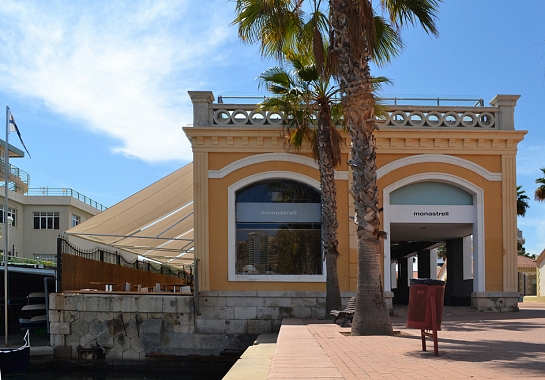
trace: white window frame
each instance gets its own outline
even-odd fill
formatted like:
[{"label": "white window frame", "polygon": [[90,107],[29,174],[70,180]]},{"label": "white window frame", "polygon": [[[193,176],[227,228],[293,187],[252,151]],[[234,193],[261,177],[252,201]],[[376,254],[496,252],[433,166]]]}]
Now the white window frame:
[{"label": "white window frame", "polygon": [[[36,211],[34,212],[33,213],[33,224],[34,230],[59,230],[60,228],[60,213],[58,212],[46,211]],[[51,228],[41,228],[41,221],[39,224],[40,228],[36,228],[34,223],[37,216],[41,219],[42,218],[47,218],[52,217],[53,219],[53,227]],[[58,223],[59,227],[55,229],[55,221],[54,223],[55,218],[58,219]]]},{"label": "white window frame", "polygon": [[236,274],[236,193],[240,189],[259,181],[270,179],[289,179],[304,183],[320,191],[320,185],[319,181],[307,176],[298,173],[279,171],[270,171],[248,176],[241,180],[234,183],[228,187],[228,281],[265,282],[301,282],[326,283],[326,273],[325,260],[323,260],[322,274],[310,275],[282,275],[278,274],[264,275],[254,275]]},{"label": "white window frame", "polygon": [[[15,209],[11,207],[8,206],[8,218],[10,215],[13,219],[11,226],[16,227],[17,225],[17,209]],[[2,219],[1,218],[0,223],[4,223],[4,219],[5,215],[4,210],[4,205],[0,205],[0,211]]]},{"label": "white window frame", "polygon": [[79,215],[73,214],[72,215],[72,220],[71,227],[74,227],[80,224],[81,222],[81,217]]}]

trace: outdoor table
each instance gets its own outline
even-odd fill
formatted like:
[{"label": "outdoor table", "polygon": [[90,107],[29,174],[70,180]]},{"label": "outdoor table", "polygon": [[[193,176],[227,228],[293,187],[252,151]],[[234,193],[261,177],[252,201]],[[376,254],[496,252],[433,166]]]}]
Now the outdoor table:
[{"label": "outdoor table", "polygon": [[176,292],[176,288],[179,288],[179,292],[182,292],[182,289],[185,287],[191,288],[185,283],[160,283],[161,287],[165,289],[167,292],[169,287],[173,287],[173,292]]}]

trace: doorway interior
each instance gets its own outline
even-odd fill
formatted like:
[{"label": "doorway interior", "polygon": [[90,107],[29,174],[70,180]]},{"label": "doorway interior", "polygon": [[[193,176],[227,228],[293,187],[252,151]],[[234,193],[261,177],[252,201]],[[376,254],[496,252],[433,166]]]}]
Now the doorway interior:
[{"label": "doorway interior", "polygon": [[451,176],[447,174],[429,173],[403,179],[385,188],[383,205],[384,219],[384,228],[388,237],[384,245],[385,290],[394,292],[393,302],[399,304],[408,304],[410,279],[415,277],[424,278],[439,278],[447,281],[445,292],[445,305],[471,305],[471,292],[484,290],[484,247],[482,190],[458,177]]}]

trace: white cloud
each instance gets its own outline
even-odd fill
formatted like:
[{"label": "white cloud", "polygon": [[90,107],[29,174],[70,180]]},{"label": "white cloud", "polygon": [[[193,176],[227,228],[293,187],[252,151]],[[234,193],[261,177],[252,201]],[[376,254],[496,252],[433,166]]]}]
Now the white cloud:
[{"label": "white cloud", "polygon": [[235,6],[224,1],[206,2],[205,8],[200,1],[79,2],[73,1],[50,2],[3,2],[0,12],[3,21],[0,25],[0,90],[16,92],[20,96],[38,99],[51,111],[79,121],[84,126],[96,132],[109,134],[121,143],[113,151],[148,161],[191,160],[191,148],[181,128],[192,121],[192,109],[187,89],[202,89],[200,70],[205,70],[214,59],[214,50],[232,39],[237,31],[230,27],[229,11]]}]

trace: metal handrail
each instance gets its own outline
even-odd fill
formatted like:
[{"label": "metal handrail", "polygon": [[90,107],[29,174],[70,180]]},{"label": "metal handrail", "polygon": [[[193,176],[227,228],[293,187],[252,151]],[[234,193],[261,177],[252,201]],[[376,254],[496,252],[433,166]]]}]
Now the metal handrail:
[{"label": "metal handrail", "polygon": [[[425,97],[421,98],[417,97],[390,97],[380,98],[380,97],[376,99],[380,102],[393,102],[393,105],[398,105],[398,102],[410,101],[423,102],[434,102],[437,106],[441,106],[441,102],[445,103],[446,102],[452,103],[453,102],[467,103],[470,102],[473,106],[478,107],[476,106],[484,107],[484,102],[483,98],[455,98]],[[225,99],[267,99],[268,96],[227,96],[219,95],[217,103],[219,104],[223,104]]]},{"label": "metal handrail", "polygon": [[219,95],[218,98],[217,102],[218,104],[222,104],[225,102],[222,100],[227,99],[249,99],[247,100],[254,99],[266,100],[267,96],[225,96]]},{"label": "metal handrail", "polygon": [[58,188],[40,187],[38,188],[29,188],[25,195],[30,196],[69,196],[79,200],[101,211],[107,210],[107,207],[78,192],[70,188]]},{"label": "metal handrail", "polygon": [[[475,107],[479,106],[480,107],[484,107],[484,100],[481,98],[438,98],[440,97],[434,98],[410,98],[412,97],[406,98],[395,97],[391,98],[381,98],[377,99],[381,102],[393,101],[393,105],[398,105],[398,101],[434,102],[437,106],[441,106],[441,102],[458,102],[462,103],[471,102]],[[415,105],[413,102],[408,105]]]}]

